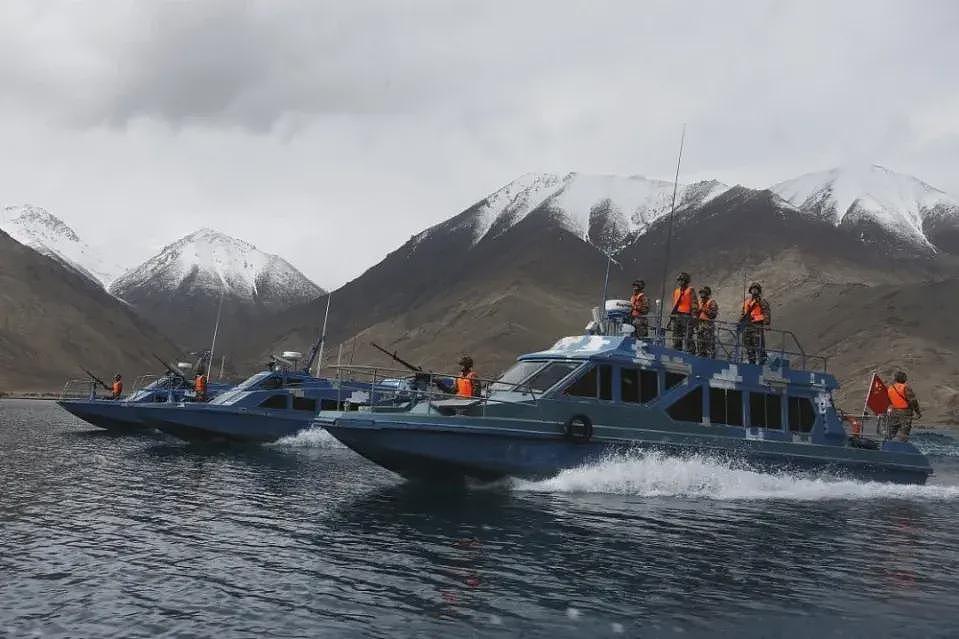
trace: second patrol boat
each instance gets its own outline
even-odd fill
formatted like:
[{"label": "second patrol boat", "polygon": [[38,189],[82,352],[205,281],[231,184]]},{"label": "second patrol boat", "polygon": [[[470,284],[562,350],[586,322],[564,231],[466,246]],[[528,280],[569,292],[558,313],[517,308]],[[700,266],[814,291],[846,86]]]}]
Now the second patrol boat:
[{"label": "second patrol boat", "polygon": [[[540,479],[623,452],[661,451],[675,456],[708,455],[759,471],[796,471],[904,483],[925,483],[932,470],[926,457],[911,443],[891,440],[875,441],[846,433],[844,419],[831,398],[839,383],[827,370],[825,358],[806,355],[792,333],[767,329],[766,338],[778,338],[781,345],[762,365],[749,363],[743,351],[741,326],[716,323],[716,358],[700,357],[668,346],[662,327],[651,327],[651,338],[635,338],[625,320],[625,305],[612,301],[584,335],[562,338],[547,350],[520,356],[516,364],[488,387],[484,397],[460,398],[425,390],[403,406],[373,407],[351,412],[321,412],[317,419],[335,438],[367,458],[408,478],[496,480],[505,477]],[[374,377],[391,372],[367,370]],[[362,371],[342,371],[355,376]]]}]

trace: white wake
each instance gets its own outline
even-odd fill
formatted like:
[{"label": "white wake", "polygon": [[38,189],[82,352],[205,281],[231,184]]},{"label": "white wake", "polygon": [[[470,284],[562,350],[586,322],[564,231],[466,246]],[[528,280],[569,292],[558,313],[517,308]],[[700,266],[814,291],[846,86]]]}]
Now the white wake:
[{"label": "white wake", "polygon": [[274,446],[308,448],[346,448],[338,441],[331,434],[321,427],[311,427],[295,434],[280,439],[273,444]]},{"label": "white wake", "polygon": [[598,493],[655,497],[663,496],[704,498],[722,500],[766,500],[777,499],[807,501],[813,500],[898,498],[909,499],[942,500],[959,498],[959,485],[906,485],[848,480],[836,477],[808,478],[785,473],[769,474],[738,468],[714,459],[702,457],[678,458],[656,453],[638,454],[612,456],[602,462],[564,471],[552,479],[540,481],[512,480],[513,489],[523,491],[565,493]]}]

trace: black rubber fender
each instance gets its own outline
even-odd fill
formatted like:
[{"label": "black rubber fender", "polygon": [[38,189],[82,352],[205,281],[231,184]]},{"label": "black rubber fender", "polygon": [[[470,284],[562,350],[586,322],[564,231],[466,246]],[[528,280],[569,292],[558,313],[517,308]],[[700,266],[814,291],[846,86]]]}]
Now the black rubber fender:
[{"label": "black rubber fender", "polygon": [[587,442],[592,438],[593,432],[593,425],[591,420],[587,415],[578,414],[570,417],[566,422],[564,428],[564,435],[566,439],[576,442]]}]

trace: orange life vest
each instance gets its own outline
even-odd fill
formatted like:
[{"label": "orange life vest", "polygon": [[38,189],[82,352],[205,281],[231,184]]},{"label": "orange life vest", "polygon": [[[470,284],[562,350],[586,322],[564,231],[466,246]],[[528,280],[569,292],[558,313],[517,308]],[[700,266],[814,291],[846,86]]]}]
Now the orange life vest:
[{"label": "orange life vest", "polygon": [[687,287],[683,289],[675,288],[673,294],[673,301],[675,312],[683,314],[691,314],[694,301],[692,287]]},{"label": "orange life vest", "polygon": [[112,385],[112,393],[114,397],[118,397],[122,394],[123,386],[122,381],[114,381]]},{"label": "orange life vest", "polygon": [[207,377],[204,375],[200,375],[196,377],[194,390],[198,395],[205,396],[207,389]]},{"label": "orange life vest", "polygon": [[[643,292],[632,294],[630,299],[631,303],[631,316],[635,318],[645,314],[648,310],[646,302],[646,294]],[[647,307],[645,312],[643,307]]]},{"label": "orange life vest", "polygon": [[748,298],[744,301],[743,310],[743,315],[748,317],[749,321],[752,323],[763,323],[765,320],[765,316],[763,311],[761,302],[758,300],[753,300],[752,298]]},{"label": "orange life vest", "polygon": [[907,385],[904,383],[900,383],[896,382],[890,386],[887,391],[889,399],[893,408],[898,409],[906,409],[910,408],[910,404],[907,398]]},{"label": "orange life vest", "polygon": [[472,371],[465,376],[456,377],[456,395],[462,397],[473,397],[476,383],[477,374]]}]

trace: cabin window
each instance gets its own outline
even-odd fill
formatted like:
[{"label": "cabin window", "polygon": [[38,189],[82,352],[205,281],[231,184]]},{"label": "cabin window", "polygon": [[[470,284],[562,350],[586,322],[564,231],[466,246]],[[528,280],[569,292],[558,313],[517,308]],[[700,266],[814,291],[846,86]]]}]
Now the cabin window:
[{"label": "cabin window", "polygon": [[703,394],[701,385],[696,387],[676,401],[667,409],[668,414],[675,420],[680,421],[701,423],[703,415],[702,404]]},{"label": "cabin window", "polygon": [[287,409],[287,394],[277,394],[269,397],[261,402],[259,406],[263,408],[282,409]]},{"label": "cabin window", "polygon": [[491,391],[502,391],[525,390],[522,388],[517,388],[517,386],[531,375],[546,365],[546,362],[540,361],[523,361],[515,364],[502,375],[490,388]]},{"label": "cabin window", "polygon": [[750,393],[750,426],[774,429],[782,429],[781,410],[781,396],[776,394],[758,393]]},{"label": "cabin window", "polygon": [[678,373],[667,372],[665,375],[665,386],[666,390],[671,389],[685,381],[687,377],[686,375]]},{"label": "cabin window", "polygon": [[621,376],[621,398],[623,402],[640,403],[647,403],[655,399],[658,394],[658,375],[656,371],[630,368],[622,368],[620,372]]},{"label": "cabin window", "polygon": [[312,398],[298,397],[294,396],[292,399],[292,406],[294,410],[298,410],[316,412],[316,400]]},{"label": "cabin window", "polygon": [[742,392],[738,390],[733,390],[717,388],[710,388],[710,422],[714,424],[722,424],[732,426],[743,426],[743,417]]},{"label": "cabin window", "polygon": [[339,404],[336,400],[328,399],[321,399],[320,406],[321,410],[326,411],[333,411],[340,410]]},{"label": "cabin window", "polygon": [[789,423],[789,427],[790,431],[805,433],[810,432],[815,422],[815,414],[812,402],[809,398],[801,397],[788,397]]},{"label": "cabin window", "polygon": [[534,375],[527,381],[527,385],[534,391],[541,392],[545,391],[552,387],[580,366],[582,362],[572,361],[570,362],[552,362]]},{"label": "cabin window", "polygon": [[564,390],[564,394],[577,397],[599,398],[606,400],[612,400],[612,369],[610,365],[603,364],[591,368]]}]

